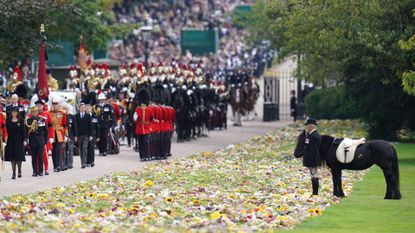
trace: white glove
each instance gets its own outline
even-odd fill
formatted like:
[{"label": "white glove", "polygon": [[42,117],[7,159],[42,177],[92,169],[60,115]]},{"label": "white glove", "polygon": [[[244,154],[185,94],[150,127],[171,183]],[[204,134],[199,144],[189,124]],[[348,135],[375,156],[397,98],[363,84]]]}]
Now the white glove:
[{"label": "white glove", "polygon": [[24,141],[23,144],[25,148],[28,144],[27,141]]},{"label": "white glove", "polygon": [[53,138],[49,138],[49,143],[53,144],[54,143],[54,139]]},{"label": "white glove", "polygon": [[89,138],[89,141],[92,141],[93,139],[93,137],[91,135]]},{"label": "white glove", "polygon": [[68,139],[67,137],[64,137],[64,141],[65,143],[69,140]]}]

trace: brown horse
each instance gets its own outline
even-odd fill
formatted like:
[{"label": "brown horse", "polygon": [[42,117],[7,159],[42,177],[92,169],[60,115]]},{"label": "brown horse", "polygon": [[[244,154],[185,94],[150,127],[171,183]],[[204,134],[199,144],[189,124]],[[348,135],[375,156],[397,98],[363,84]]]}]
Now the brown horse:
[{"label": "brown horse", "polygon": [[259,91],[260,93],[259,85],[256,83],[255,78],[252,77],[251,79],[251,83],[248,88],[248,97],[246,105],[246,109],[248,113],[247,116],[247,120],[251,120],[249,118],[250,113],[253,111],[254,111],[256,103],[259,97]]},{"label": "brown horse", "polygon": [[246,108],[248,99],[248,89],[247,85],[241,84],[240,85],[236,85],[230,88],[230,103],[235,119],[233,126],[242,126],[241,119],[241,115],[245,114],[247,110]]}]

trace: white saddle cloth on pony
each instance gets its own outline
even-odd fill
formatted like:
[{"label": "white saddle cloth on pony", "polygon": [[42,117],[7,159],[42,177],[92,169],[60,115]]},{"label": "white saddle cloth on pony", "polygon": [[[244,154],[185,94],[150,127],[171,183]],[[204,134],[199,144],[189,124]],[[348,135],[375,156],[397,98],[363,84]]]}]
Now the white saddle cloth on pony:
[{"label": "white saddle cloth on pony", "polygon": [[336,151],[336,156],[339,162],[344,163],[349,163],[353,161],[355,153],[357,147],[362,144],[365,143],[366,139],[364,138],[359,139],[357,140],[353,140],[349,138],[344,138],[342,142],[339,145]]}]

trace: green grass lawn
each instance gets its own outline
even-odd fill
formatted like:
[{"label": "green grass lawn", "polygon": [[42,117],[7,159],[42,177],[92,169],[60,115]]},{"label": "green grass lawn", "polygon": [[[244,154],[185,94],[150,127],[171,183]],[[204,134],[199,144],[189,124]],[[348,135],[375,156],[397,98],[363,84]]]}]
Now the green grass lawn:
[{"label": "green grass lawn", "polygon": [[343,232],[347,233],[354,232],[389,232],[393,233],[408,232],[415,232],[415,144],[405,144],[401,143],[396,146],[400,163],[400,178],[401,192],[403,196],[402,200],[384,200],[386,186],[382,170],[375,165],[366,176],[364,180],[355,184],[354,190],[350,196],[342,200],[340,204],[327,208],[323,215],[319,217],[310,218],[289,233],[306,232],[316,232],[320,233],[325,232]]}]

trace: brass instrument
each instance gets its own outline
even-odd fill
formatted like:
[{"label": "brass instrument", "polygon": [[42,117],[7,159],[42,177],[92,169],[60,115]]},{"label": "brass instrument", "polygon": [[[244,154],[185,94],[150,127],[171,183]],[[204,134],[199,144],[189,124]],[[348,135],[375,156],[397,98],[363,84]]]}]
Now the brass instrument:
[{"label": "brass instrument", "polygon": [[23,83],[20,81],[16,81],[12,80],[14,81],[10,81],[7,86],[7,90],[10,92],[14,92],[15,91],[17,86]]},{"label": "brass instrument", "polygon": [[97,107],[97,105],[93,106],[92,110],[95,114],[98,118],[101,114],[101,109]]},{"label": "brass instrument", "polygon": [[97,86],[99,82],[98,82],[97,78],[93,77],[92,77],[88,79],[87,82],[87,86],[89,90],[94,90]]},{"label": "brass instrument", "polygon": [[25,124],[28,129],[28,132],[29,134],[37,131],[38,127],[38,123],[36,119],[31,122],[33,123],[29,124],[28,123],[28,119],[30,118],[26,118],[25,120]]},{"label": "brass instrument", "polygon": [[57,80],[50,75],[48,77],[48,86],[51,91],[57,91],[59,89],[59,85]]}]

